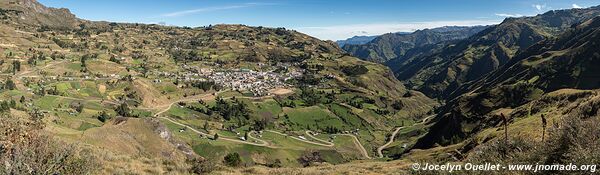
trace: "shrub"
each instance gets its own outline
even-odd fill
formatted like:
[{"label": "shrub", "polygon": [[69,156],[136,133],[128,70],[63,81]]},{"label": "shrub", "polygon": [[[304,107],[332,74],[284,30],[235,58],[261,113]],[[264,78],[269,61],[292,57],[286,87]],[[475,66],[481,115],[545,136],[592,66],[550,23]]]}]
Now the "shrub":
[{"label": "shrub", "polygon": [[[503,141],[495,140],[481,145],[474,150],[472,155],[467,158],[465,162],[475,163],[473,164],[492,162],[504,164],[543,164],[547,165],[554,164],[567,164],[572,163],[575,165],[596,164],[600,164],[600,129],[598,126],[600,123],[600,119],[596,117],[585,120],[571,116],[549,128],[548,137],[544,142],[536,141],[532,139],[518,137],[512,138],[506,145]],[[539,172],[543,174],[553,173],[556,174],[573,174],[580,173],[584,174],[590,172],[582,172],[569,171],[567,172]],[[495,172],[501,174],[508,172]]]},{"label": "shrub", "polygon": [[0,152],[0,162],[2,162],[2,166],[0,166],[0,174],[90,174],[96,170],[97,164],[94,158],[89,150],[85,150],[74,144],[69,144],[52,138],[40,132],[43,127],[41,121],[27,121],[5,114],[0,117],[0,148],[2,148]]},{"label": "shrub", "polygon": [[235,167],[240,165],[241,163],[241,159],[239,154],[237,153],[228,153],[224,158],[224,163],[229,166]]},{"label": "shrub", "polygon": [[190,173],[197,174],[207,174],[213,171],[216,167],[214,163],[208,160],[201,158],[192,158],[187,160],[189,165],[190,163],[191,167],[189,170]]},{"label": "shrub", "polygon": [[357,76],[365,74],[370,70],[363,65],[355,65],[353,66],[348,66],[342,67],[342,72],[349,76]]},{"label": "shrub", "polygon": [[325,162],[321,155],[321,153],[317,151],[308,150],[303,153],[303,154],[299,159],[298,157],[298,162],[304,166],[305,167],[309,166],[313,163],[318,162]]}]

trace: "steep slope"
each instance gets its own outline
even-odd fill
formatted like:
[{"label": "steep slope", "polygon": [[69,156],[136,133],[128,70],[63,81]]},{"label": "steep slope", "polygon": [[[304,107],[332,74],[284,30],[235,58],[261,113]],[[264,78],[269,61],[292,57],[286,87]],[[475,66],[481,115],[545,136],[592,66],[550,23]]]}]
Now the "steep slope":
[{"label": "steep slope", "polygon": [[343,49],[352,55],[365,60],[379,63],[383,63],[389,60],[396,58],[401,59],[409,50],[426,45],[438,43],[444,41],[463,39],[468,37],[486,28],[485,26],[465,27],[460,27],[452,26],[450,27],[445,27],[430,29],[419,30],[412,33],[390,33],[382,35],[363,45],[344,45]]},{"label": "steep slope", "polygon": [[[542,94],[565,88],[590,89],[600,89],[600,71],[600,55],[596,52],[600,44],[600,16],[572,28],[555,39],[549,39],[538,43],[521,52],[502,67],[479,80],[462,86],[453,95],[458,97],[448,102],[440,111],[437,123],[432,126],[430,132],[419,141],[415,147],[424,148],[439,144],[445,145],[459,142],[464,139],[492,125],[499,120],[497,110],[502,109],[511,109],[522,105],[533,100],[539,99]],[[594,113],[595,109],[589,112]]]},{"label": "steep slope", "polygon": [[411,88],[417,89],[431,96],[443,99],[447,99],[447,95],[451,93],[464,83],[475,80],[507,63],[514,55],[532,45],[547,38],[551,38],[556,35],[564,31],[572,25],[592,18],[600,14],[600,7],[593,7],[585,9],[556,10],[532,17],[514,18],[508,18],[500,24],[485,30],[467,39],[454,44],[447,45],[433,53],[409,58],[404,61],[397,61],[395,65],[389,65],[395,73],[399,79],[403,80]]},{"label": "steep slope", "polygon": [[84,21],[77,18],[67,9],[62,8],[60,9],[47,7],[41,4],[35,0],[5,0],[0,2],[0,16],[4,19],[12,19],[6,22],[16,23],[28,27],[36,26],[37,27],[41,27],[43,26],[42,30],[51,29],[75,29],[80,24]]}]

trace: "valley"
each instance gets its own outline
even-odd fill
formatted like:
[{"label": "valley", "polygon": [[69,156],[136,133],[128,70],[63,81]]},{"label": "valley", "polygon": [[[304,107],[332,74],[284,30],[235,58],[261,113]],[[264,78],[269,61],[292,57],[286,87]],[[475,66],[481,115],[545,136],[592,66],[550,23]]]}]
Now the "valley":
[{"label": "valley", "polygon": [[[553,10],[535,16],[511,17],[495,25],[451,26],[352,38],[337,42],[325,41],[291,29],[235,24],[221,24],[196,27],[97,21],[78,18],[69,9],[48,7],[35,0],[9,0],[0,2],[0,132],[0,174],[448,174],[443,171],[420,171],[414,168],[415,163],[441,164],[486,163],[503,163],[559,164],[563,163],[598,164],[600,99],[600,56],[597,50],[600,38],[600,7]],[[463,172],[469,174],[529,174],[525,172],[496,171],[492,172]],[[561,173],[556,170],[541,173]]]}]

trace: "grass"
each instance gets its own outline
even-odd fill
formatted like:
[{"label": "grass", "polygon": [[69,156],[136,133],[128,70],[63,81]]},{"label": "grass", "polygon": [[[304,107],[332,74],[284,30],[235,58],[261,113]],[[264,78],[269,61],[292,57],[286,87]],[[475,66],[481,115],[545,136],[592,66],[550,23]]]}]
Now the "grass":
[{"label": "grass", "polygon": [[323,129],[327,127],[344,128],[344,122],[340,119],[334,116],[324,108],[319,106],[311,106],[313,107],[291,108],[285,108],[284,113],[288,115],[288,119],[291,124],[294,130],[311,129],[323,128]]},{"label": "grass", "polygon": [[[346,161],[341,154],[336,151],[329,148],[305,143],[277,134],[269,132],[264,132],[261,139],[271,143],[279,148],[271,148],[231,142],[223,140],[213,140],[206,138],[200,138],[198,134],[188,130],[182,132],[178,132],[182,127],[167,121],[162,120],[165,125],[170,129],[175,136],[193,145],[193,150],[198,154],[210,160],[221,161],[225,155],[232,152],[236,152],[240,154],[243,162],[253,164],[264,164],[279,158],[284,166],[294,167],[298,167],[301,165],[296,160],[307,150],[316,150],[322,152],[324,159],[333,164],[342,163]],[[225,135],[228,137],[236,135],[232,133],[226,134],[219,132]]]},{"label": "grass", "polygon": [[200,113],[192,110],[185,107],[182,107],[177,104],[174,104],[166,113],[168,114],[166,115],[172,116],[177,118],[188,119],[192,117],[193,116],[198,116],[202,114]]},{"label": "grass", "polygon": [[332,104],[328,106],[330,110],[331,111],[346,123],[346,124],[355,128],[365,129],[370,128],[368,124],[363,123],[363,121],[360,117],[353,113],[352,109],[348,109],[347,107],[337,104]]}]

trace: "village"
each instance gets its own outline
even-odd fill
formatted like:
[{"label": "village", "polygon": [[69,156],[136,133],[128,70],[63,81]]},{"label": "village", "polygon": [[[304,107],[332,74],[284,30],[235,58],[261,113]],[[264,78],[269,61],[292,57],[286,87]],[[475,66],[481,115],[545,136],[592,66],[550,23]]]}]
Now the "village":
[{"label": "village", "polygon": [[[186,71],[182,73],[170,73],[164,72],[156,73],[154,74],[164,78],[175,77],[175,80],[182,82],[205,81],[214,82],[216,86],[220,87],[222,89],[227,89],[242,92],[248,92],[257,97],[271,95],[270,90],[281,88],[288,88],[292,86],[286,81],[299,77],[303,75],[303,70],[286,71],[285,73],[281,73],[274,71],[257,71],[243,68],[233,69],[224,69],[200,68],[184,65],[183,64],[182,68]],[[159,83],[163,81],[159,78],[154,80],[155,83]]]},{"label": "village", "polygon": [[235,91],[245,92],[246,91],[251,92],[255,96],[266,96],[270,95],[268,90],[279,88],[285,88],[291,85],[284,83],[288,80],[302,75],[301,73],[294,73],[282,74],[270,71],[268,72],[262,72],[245,69],[237,69],[233,70],[214,72],[210,72],[205,75],[211,80],[221,87],[231,89]]}]

